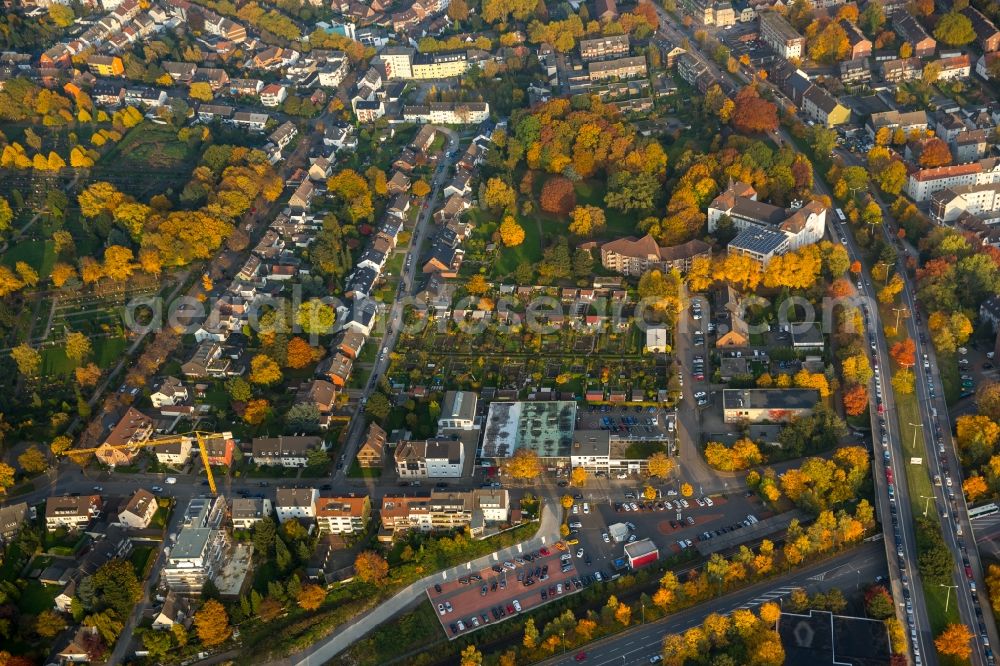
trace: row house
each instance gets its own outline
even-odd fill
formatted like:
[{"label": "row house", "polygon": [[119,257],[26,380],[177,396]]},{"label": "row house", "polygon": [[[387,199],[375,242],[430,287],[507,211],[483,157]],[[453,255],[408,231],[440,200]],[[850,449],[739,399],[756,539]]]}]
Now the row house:
[{"label": "row house", "polygon": [[933,55],[937,45],[936,40],[931,37],[913,14],[906,12],[898,12],[892,15],[892,26],[902,41],[909,43],[913,49],[913,54],[919,58],[927,57]]},{"label": "row house", "polygon": [[907,195],[916,202],[923,202],[928,200],[934,193],[947,188],[953,188],[961,186],[980,186],[1000,183],[1000,161],[996,158],[988,158],[969,163],[918,170],[909,175],[906,190]]},{"label": "row house", "polygon": [[976,42],[984,53],[988,53],[996,51],[1000,48],[1000,32],[994,23],[981,12],[969,4],[960,12],[969,19],[976,34]]},{"label": "row house", "polygon": [[313,451],[324,450],[323,440],[315,436],[278,436],[276,437],[257,437],[252,440],[251,449],[251,457],[254,463],[258,465],[290,467],[305,467],[308,462],[308,454]]},{"label": "row house", "polygon": [[971,73],[971,57],[966,53],[961,55],[939,59],[937,62],[940,67],[938,75],[938,79],[943,80],[955,80],[968,78]]},{"label": "row house", "polygon": [[102,463],[109,466],[128,465],[138,456],[140,445],[148,440],[153,434],[155,423],[153,419],[133,407],[129,407],[116,424],[109,432],[95,453],[95,457]]},{"label": "row house", "polygon": [[407,496],[387,495],[383,497],[380,511],[381,527],[379,541],[391,542],[396,535],[401,535],[412,530],[430,532],[469,527],[474,535],[482,534],[485,525],[506,523],[510,518],[510,499],[506,489],[481,489],[464,492],[451,492],[433,491],[428,495]]}]

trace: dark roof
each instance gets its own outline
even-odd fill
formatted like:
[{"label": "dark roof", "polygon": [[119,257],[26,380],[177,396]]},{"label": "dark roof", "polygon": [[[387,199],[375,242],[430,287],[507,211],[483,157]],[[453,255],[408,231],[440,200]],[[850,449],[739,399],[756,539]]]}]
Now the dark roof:
[{"label": "dark roof", "polygon": [[782,388],[778,389],[723,389],[723,403],[724,409],[806,409],[815,407],[819,400],[819,391],[812,389]]},{"label": "dark roof", "polygon": [[872,666],[889,664],[891,655],[887,629],[882,621],[863,618],[834,615],[825,611],[810,610],[808,615],[783,613],[779,621],[778,631],[785,651],[785,666],[821,666],[826,665]]},{"label": "dark roof", "polygon": [[786,234],[757,227],[743,229],[729,244],[728,247],[761,254],[767,254],[777,251],[786,241]]}]

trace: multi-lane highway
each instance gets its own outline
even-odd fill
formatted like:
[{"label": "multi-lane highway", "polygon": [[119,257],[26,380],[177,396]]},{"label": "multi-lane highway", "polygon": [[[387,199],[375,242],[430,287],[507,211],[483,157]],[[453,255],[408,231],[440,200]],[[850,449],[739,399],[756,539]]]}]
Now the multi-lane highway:
[{"label": "multi-lane highway", "polygon": [[[983,582],[983,573],[978,550],[972,537],[972,529],[962,488],[962,472],[951,433],[951,424],[936,354],[932,345],[923,319],[919,313],[913,281],[907,273],[902,254],[895,268],[904,279],[903,302],[911,315],[906,321],[908,335],[916,343],[917,363],[914,369],[921,427],[918,439],[924,442],[924,463],[932,477],[936,475],[942,479],[941,486],[933,485],[934,500],[940,514],[943,537],[957,564],[954,571],[955,598],[962,622],[974,633],[972,660],[978,664],[994,664],[994,658],[989,645],[997,645],[998,635]],[[882,225],[887,242],[892,242],[896,235],[891,225]],[[909,246],[906,250],[914,255],[916,250]]]},{"label": "multi-lane highway", "polygon": [[[909,635],[914,663],[935,663],[932,631],[917,567],[917,551],[909,489],[906,479],[907,460],[903,451],[900,428],[888,368],[888,347],[880,320],[874,286],[871,282],[870,271],[866,270],[857,283],[862,300],[869,355],[874,373],[869,389],[871,404],[873,452],[872,472],[877,492],[876,503],[885,536],[885,546],[888,559],[893,597],[901,606],[896,608]],[[849,229],[832,213],[829,217],[834,232],[847,248],[852,261],[862,259]]]},{"label": "multi-lane highway", "polygon": [[870,582],[886,573],[886,564],[880,543],[865,543],[859,547],[825,561],[797,569],[790,573],[670,615],[658,621],[646,624],[542,662],[544,666],[569,666],[576,663],[576,656],[583,651],[586,663],[595,666],[648,663],[649,658],[662,652],[662,643],[664,635],[682,632],[691,627],[700,625],[709,613],[727,614],[739,608],[752,608],[768,601],[777,601],[787,596],[796,588],[802,588],[811,593],[837,588],[845,590]]}]

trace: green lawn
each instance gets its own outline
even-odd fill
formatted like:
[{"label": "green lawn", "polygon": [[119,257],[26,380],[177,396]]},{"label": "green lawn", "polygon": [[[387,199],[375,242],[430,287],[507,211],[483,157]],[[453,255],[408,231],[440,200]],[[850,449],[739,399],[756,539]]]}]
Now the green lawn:
[{"label": "green lawn", "polygon": [[58,585],[54,585],[46,586],[36,580],[29,581],[23,592],[20,600],[18,604],[20,611],[24,614],[36,615],[44,610],[53,608],[55,597],[59,595],[63,588]]},{"label": "green lawn", "polygon": [[19,262],[25,262],[34,269],[43,281],[47,278],[56,260],[54,242],[50,240],[43,241],[17,241],[7,251],[1,261],[5,265],[12,268]]},{"label": "green lawn", "polygon": [[150,528],[162,530],[166,525],[170,514],[170,507],[159,507],[155,513],[150,524]]},{"label": "green lawn", "polygon": [[129,556],[129,560],[135,570],[137,577],[142,581],[145,577],[146,569],[155,553],[156,548],[151,546],[135,547]]},{"label": "green lawn", "polygon": [[521,263],[537,264],[542,259],[542,240],[539,230],[539,226],[534,216],[524,217],[517,215],[517,220],[525,232],[525,240],[519,245],[512,248],[502,248],[499,253],[494,272],[495,276],[505,276],[513,273],[517,266]]},{"label": "green lawn", "polygon": [[[121,337],[102,337],[92,339],[93,353],[90,358],[95,363],[102,369],[108,368],[121,359],[127,344],[125,339]],[[69,376],[78,365],[77,361],[72,361],[66,356],[64,347],[46,347],[41,350],[43,375],[54,375]]]},{"label": "green lawn", "polygon": [[603,182],[592,180],[577,182],[575,186],[578,205],[591,205],[605,209],[606,223],[606,229],[601,236],[605,239],[611,240],[625,236],[636,235],[636,223],[638,219],[635,215],[629,215],[618,210],[605,207],[604,199],[606,192],[606,187]]}]

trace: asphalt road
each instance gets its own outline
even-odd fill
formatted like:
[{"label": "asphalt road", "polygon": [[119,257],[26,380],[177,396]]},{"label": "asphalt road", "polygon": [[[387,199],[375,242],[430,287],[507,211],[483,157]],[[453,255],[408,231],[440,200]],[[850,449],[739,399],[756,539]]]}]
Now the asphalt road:
[{"label": "asphalt road", "polygon": [[[873,449],[872,472],[876,487],[876,501],[878,512],[885,534],[885,545],[889,566],[891,586],[899,617],[905,627],[912,621],[909,640],[913,649],[913,656],[920,655],[924,663],[937,663],[930,623],[917,565],[917,553],[909,488],[905,479],[908,460],[903,451],[893,392],[888,371],[888,347],[879,315],[876,288],[872,285],[870,267],[862,262],[865,270],[860,283],[867,313],[865,325],[869,340],[875,340],[865,348],[875,366],[876,360],[878,365],[877,375],[880,379],[888,442],[884,447],[881,443],[874,378],[869,387]],[[835,214],[830,214],[830,225],[845,241],[851,260],[861,260],[861,255],[850,230],[840,222]],[[889,498],[886,467],[892,467],[894,474],[894,503]],[[912,602],[912,613],[905,610],[905,593],[910,593]],[[897,526],[893,525],[892,507],[896,509]],[[884,460],[883,451],[888,451],[890,456],[888,463]],[[901,545],[896,543],[895,532],[898,532]],[[906,563],[905,571],[900,567],[900,563]]]},{"label": "asphalt road", "polygon": [[682,632],[691,627],[702,623],[706,615],[713,613],[727,614],[739,608],[753,607],[767,601],[777,601],[799,586],[811,593],[836,588],[848,590],[872,581],[875,577],[886,573],[886,564],[880,543],[866,543],[857,548],[820,563],[800,568],[790,573],[670,615],[656,622],[638,627],[542,662],[546,666],[569,666],[577,664],[576,655],[582,652],[586,655],[584,663],[599,666],[646,663],[651,656],[661,653],[662,640],[666,635]]},{"label": "asphalt road", "polygon": [[403,322],[404,304],[401,297],[413,295],[416,285],[416,271],[431,218],[446,180],[451,177],[450,169],[454,159],[451,154],[458,149],[459,137],[453,130],[435,126],[448,137],[438,169],[431,184],[432,191],[426,199],[417,221],[400,278],[400,290],[386,319],[385,334],[381,342],[381,347],[368,382],[359,401],[359,405],[348,427],[343,453],[344,466],[333,474],[334,481],[343,481],[360,444],[365,428],[364,406],[378,384],[378,380],[389,367],[390,356],[398,340],[398,335]]},{"label": "asphalt road", "polygon": [[[931,475],[950,476],[953,483],[953,497],[948,495],[946,485],[932,487],[935,503],[940,507],[948,507],[948,516],[941,519],[943,537],[956,562],[964,565],[954,567],[952,583],[958,587],[953,592],[962,621],[979,637],[972,641],[972,663],[988,664],[982,637],[988,637],[991,645],[997,645],[998,634],[985,587],[979,553],[975,543],[964,494],[961,490],[962,470],[953,439],[943,383],[933,345],[921,341],[921,335],[930,340],[925,318],[919,318],[914,281],[906,271],[903,256],[901,252],[895,269],[904,279],[903,302],[911,315],[904,320],[908,334],[916,344],[917,365],[914,369],[921,424],[920,436],[924,443],[925,463]],[[892,244],[899,228],[893,225],[887,207],[877,193],[873,193],[889,223],[881,225],[886,241]],[[904,240],[904,247],[915,257],[917,250]],[[972,571],[971,578],[963,570],[966,559]],[[984,616],[983,629],[976,614],[978,609]],[[972,592],[969,582],[975,582],[978,592]],[[926,354],[929,368],[923,368],[923,359]],[[936,434],[937,426],[942,432],[939,440]],[[931,382],[934,392],[931,396]]]}]

